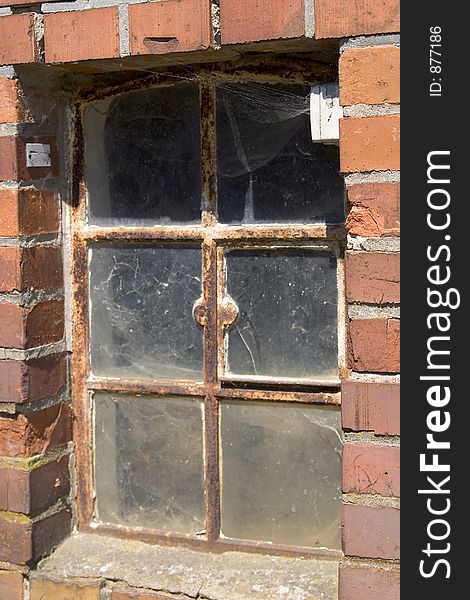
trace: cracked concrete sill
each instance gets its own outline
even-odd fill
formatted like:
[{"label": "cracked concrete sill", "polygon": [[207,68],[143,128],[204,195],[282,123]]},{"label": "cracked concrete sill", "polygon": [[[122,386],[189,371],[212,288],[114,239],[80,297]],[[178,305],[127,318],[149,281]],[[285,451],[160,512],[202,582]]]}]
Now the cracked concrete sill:
[{"label": "cracked concrete sill", "polygon": [[250,597],[259,600],[338,600],[338,561],[271,556],[233,552],[214,554],[177,547],[164,547],[89,533],[75,533],[62,544],[52,555],[39,564],[37,575],[61,579],[84,578],[106,580],[110,582],[124,582],[132,587],[149,589],[190,598],[212,600],[243,600]]}]

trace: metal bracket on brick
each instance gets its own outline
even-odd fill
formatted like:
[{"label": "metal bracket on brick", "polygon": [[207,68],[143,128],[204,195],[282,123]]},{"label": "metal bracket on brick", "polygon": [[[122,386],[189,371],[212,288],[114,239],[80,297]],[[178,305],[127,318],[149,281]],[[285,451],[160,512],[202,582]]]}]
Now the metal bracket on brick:
[{"label": "metal bracket on brick", "polygon": [[310,116],[312,141],[327,144],[337,144],[339,141],[339,121],[343,114],[339,101],[339,87],[338,82],[329,82],[316,85],[311,88],[310,99]]},{"label": "metal bracket on brick", "polygon": [[26,167],[51,167],[51,149],[49,144],[33,143],[26,143]]}]

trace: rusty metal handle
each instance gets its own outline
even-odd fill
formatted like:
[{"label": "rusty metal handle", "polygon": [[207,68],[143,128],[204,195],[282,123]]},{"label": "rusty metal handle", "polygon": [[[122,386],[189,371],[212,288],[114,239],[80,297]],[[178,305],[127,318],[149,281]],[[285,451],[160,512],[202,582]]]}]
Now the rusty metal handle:
[{"label": "rusty metal handle", "polygon": [[219,319],[223,326],[228,326],[234,323],[238,317],[239,313],[239,309],[237,305],[233,299],[227,296],[222,300],[222,302],[219,306]]},{"label": "rusty metal handle", "polygon": [[207,309],[205,301],[204,296],[202,296],[193,304],[193,316],[196,321],[201,327],[205,327],[207,320]]},{"label": "rusty metal handle", "polygon": [[[233,299],[227,296],[226,295],[218,307],[220,323],[224,326],[228,326],[234,323],[239,314],[239,308]],[[205,327],[207,323],[208,312],[204,297],[203,295],[193,304],[193,316],[195,320],[201,327]]]}]

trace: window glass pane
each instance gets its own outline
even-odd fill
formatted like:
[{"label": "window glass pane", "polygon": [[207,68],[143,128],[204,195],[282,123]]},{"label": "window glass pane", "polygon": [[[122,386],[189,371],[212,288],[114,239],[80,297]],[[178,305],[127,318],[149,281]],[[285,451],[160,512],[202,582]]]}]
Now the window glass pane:
[{"label": "window glass pane", "polygon": [[250,83],[223,83],[217,87],[217,164],[219,199],[219,217],[221,222],[230,224],[280,222],[297,222],[304,223],[323,222],[338,223],[344,221],[344,200],[343,181],[340,175],[338,147],[313,143],[311,139],[309,112],[309,87],[297,85]]},{"label": "window glass pane", "polygon": [[153,246],[133,244],[121,245],[96,245],[90,250],[91,346],[91,366],[93,374],[100,376],[147,379],[182,380],[202,380],[202,332],[192,316],[193,303],[202,295],[201,272],[201,249],[181,246]]},{"label": "window glass pane", "polygon": [[198,86],[194,84],[180,83],[172,86],[131,92],[93,103],[85,108],[84,113],[86,181],[87,179],[89,223],[96,225],[136,225],[196,223],[200,220],[201,187],[200,176],[200,114]]},{"label": "window glass pane", "polygon": [[222,530],[224,535],[233,538],[269,541],[274,543],[340,549],[340,465],[341,461],[340,412],[337,408],[304,405],[257,403],[223,402],[221,408],[222,482]]},{"label": "window glass pane", "polygon": [[98,517],[100,521],[172,532],[193,534],[204,528],[205,516],[203,452],[203,401],[191,398],[161,397],[135,397],[97,392],[94,397],[95,415],[95,479]]},{"label": "window glass pane", "polygon": [[306,378],[325,379],[337,377],[337,302],[336,259],[334,255],[325,251],[298,249],[235,250],[226,254],[226,285],[228,294],[236,303],[239,309],[239,316],[228,330],[226,344],[226,371],[231,375],[270,376],[278,378]]}]

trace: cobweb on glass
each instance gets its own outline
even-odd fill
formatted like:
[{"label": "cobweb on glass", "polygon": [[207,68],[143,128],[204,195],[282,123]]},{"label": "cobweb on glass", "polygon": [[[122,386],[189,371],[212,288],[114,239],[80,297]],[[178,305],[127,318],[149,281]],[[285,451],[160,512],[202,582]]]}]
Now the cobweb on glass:
[{"label": "cobweb on glass", "polygon": [[290,222],[323,222],[338,223],[344,219],[344,197],[343,182],[339,172],[338,147],[312,143],[310,132],[310,116],[309,87],[304,85],[250,82],[223,82],[217,85],[217,166],[219,201],[219,215],[221,222],[229,224],[243,223]]}]

